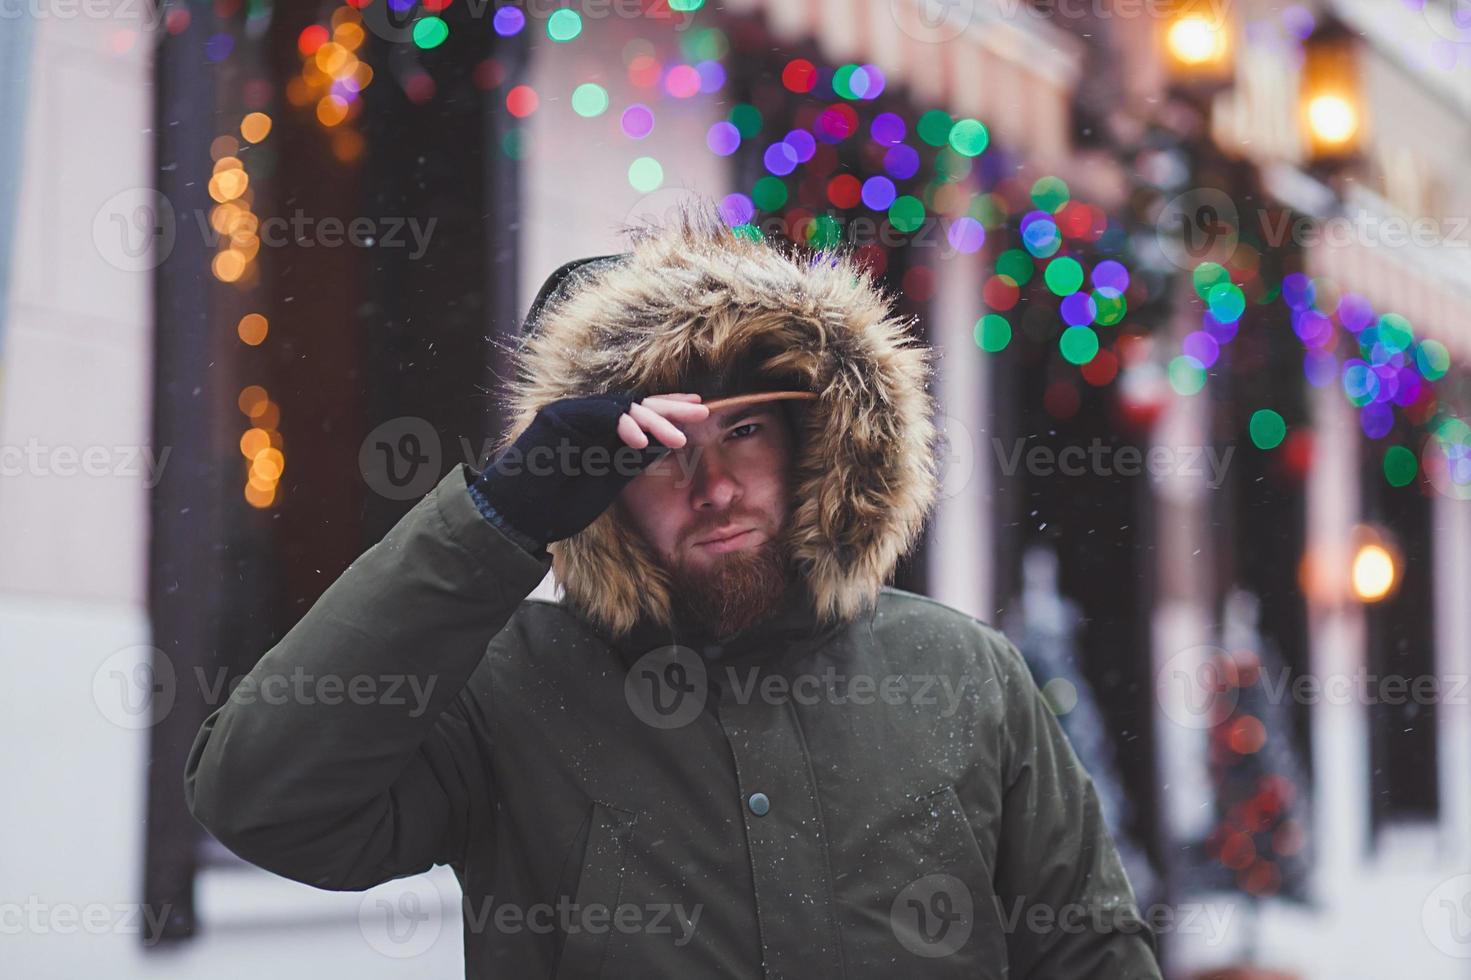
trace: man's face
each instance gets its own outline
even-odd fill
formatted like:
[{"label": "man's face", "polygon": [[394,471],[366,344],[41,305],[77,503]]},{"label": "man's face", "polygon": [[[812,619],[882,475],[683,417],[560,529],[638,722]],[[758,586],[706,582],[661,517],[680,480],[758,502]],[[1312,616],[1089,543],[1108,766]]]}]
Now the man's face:
[{"label": "man's face", "polygon": [[703,421],[681,426],[689,441],[646,469],[622,491],[618,503],[622,515],[656,552],[675,588],[675,602],[723,638],[760,619],[784,594],[790,576],[780,542],[789,517],[793,438],[781,408],[768,403],[714,412]]}]

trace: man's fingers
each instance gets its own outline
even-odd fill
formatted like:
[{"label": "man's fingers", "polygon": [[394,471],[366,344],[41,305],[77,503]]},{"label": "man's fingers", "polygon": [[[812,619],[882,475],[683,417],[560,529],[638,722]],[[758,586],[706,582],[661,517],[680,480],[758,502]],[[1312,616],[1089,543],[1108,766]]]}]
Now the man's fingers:
[{"label": "man's fingers", "polygon": [[[674,396],[652,396],[638,403],[674,421],[684,423],[700,421],[708,417],[709,407],[700,402],[681,399],[675,400]],[[698,400],[698,395],[690,397]]]},{"label": "man's fingers", "polygon": [[629,414],[625,413],[619,417],[617,425],[617,433],[624,443],[631,447],[638,449],[645,449],[649,444],[648,437],[636,421]]},{"label": "man's fingers", "polygon": [[687,437],[676,423],[698,422],[708,417],[710,409],[701,402],[701,395],[694,393],[669,393],[649,397],[631,404],[627,412],[620,416],[617,425],[617,433],[624,443],[634,448],[643,449],[650,445],[652,436],[665,446],[672,448],[682,447],[687,441]]},{"label": "man's fingers", "polygon": [[[673,448],[683,447],[687,440],[685,434],[671,421],[651,408],[640,403],[633,403],[630,407],[628,413],[646,432],[655,437],[664,445]],[[668,410],[674,415],[672,407]],[[681,406],[692,408],[696,406]]]}]

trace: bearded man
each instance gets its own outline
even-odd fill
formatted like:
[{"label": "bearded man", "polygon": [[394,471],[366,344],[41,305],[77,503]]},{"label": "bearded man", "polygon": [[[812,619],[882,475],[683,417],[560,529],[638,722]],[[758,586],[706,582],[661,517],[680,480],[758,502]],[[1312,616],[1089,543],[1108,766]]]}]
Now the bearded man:
[{"label": "bearded man", "polygon": [[[253,670],[254,690],[276,675],[406,677],[428,705],[378,699],[230,699],[203,724],[186,767],[186,798],[199,821],[245,860],[320,889],[357,890],[447,864],[462,884],[467,978],[1159,978],[1153,943],[1102,817],[1096,792],[1014,647],[998,630],[945,606],[884,584],[919,536],[937,493],[928,354],[868,275],[845,254],[806,254],[735,234],[711,214],[696,212],[636,237],[630,252],[567,263],[546,282],[527,319],[508,391],[509,429],[483,472],[461,463],[339,578]],[[560,602],[527,599],[549,569],[561,588]]]}]

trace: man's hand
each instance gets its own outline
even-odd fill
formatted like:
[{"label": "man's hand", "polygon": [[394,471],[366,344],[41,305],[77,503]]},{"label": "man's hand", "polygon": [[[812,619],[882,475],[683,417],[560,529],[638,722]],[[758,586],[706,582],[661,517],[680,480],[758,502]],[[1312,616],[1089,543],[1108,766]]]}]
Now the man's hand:
[{"label": "man's hand", "polygon": [[697,394],[675,393],[636,400],[630,395],[598,395],[563,399],[544,406],[517,440],[476,479],[473,491],[516,531],[543,544],[569,537],[593,522],[643,469],[669,451],[684,446],[688,439],[678,426],[707,418],[709,411]]},{"label": "man's hand", "polygon": [[705,419],[709,412],[698,394],[679,393],[649,397],[640,402],[632,402],[628,410],[618,418],[617,433],[626,445],[640,450],[650,445],[650,435],[657,437],[664,446],[671,449],[683,447],[688,438],[673,422],[696,422]]}]

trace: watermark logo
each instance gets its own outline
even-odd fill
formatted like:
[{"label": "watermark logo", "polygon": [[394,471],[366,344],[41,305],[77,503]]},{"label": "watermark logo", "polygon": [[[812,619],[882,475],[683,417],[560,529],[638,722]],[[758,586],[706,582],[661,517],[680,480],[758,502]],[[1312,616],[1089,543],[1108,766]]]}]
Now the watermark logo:
[{"label": "watermark logo", "polygon": [[1239,695],[1239,689],[1230,667],[1231,658],[1223,648],[1209,645],[1198,645],[1183,649],[1172,655],[1161,664],[1155,679],[1157,701],[1165,717],[1184,728],[1195,730],[1208,729],[1233,708]]},{"label": "watermark logo", "polygon": [[1432,945],[1439,951],[1447,956],[1460,959],[1471,959],[1471,873],[1454,876],[1440,883],[1426,898],[1422,906],[1422,926]]},{"label": "watermark logo", "polygon": [[940,415],[936,420],[938,437],[936,450],[938,459],[939,481],[938,498],[942,500],[948,499],[962,492],[969,484],[974,474],[976,459],[974,441],[969,429],[960,419],[947,415]]},{"label": "watermark logo", "polygon": [[628,209],[623,218],[623,225],[630,227],[668,227],[678,223],[681,216],[687,212],[702,213],[708,205],[708,196],[691,186],[666,186],[643,195]]},{"label": "watermark logo", "polygon": [[895,898],[890,908],[890,922],[892,931],[901,944],[912,953],[925,958],[937,958],[954,954],[963,947],[970,937],[974,923],[972,893],[962,880],[950,874],[938,873],[924,876],[908,884]]},{"label": "watermark logo", "polygon": [[94,215],[92,226],[93,243],[99,255],[111,266],[125,272],[145,272],[154,269],[168,258],[176,242],[177,226],[174,208],[164,195],[151,188],[131,188],[119,192],[106,200]]},{"label": "watermark logo", "polygon": [[135,645],[118,650],[107,657],[94,673],[92,684],[93,701],[107,720],[121,728],[129,730],[145,730],[170,713],[177,697],[177,675],[169,657],[156,647],[145,645]]},{"label": "watermark logo", "polygon": [[635,716],[653,728],[665,730],[683,728],[698,718],[704,709],[708,694],[706,666],[699,653],[686,646],[673,645],[657,648],[645,654],[636,661],[625,678],[624,687],[625,699]]},{"label": "watermark logo", "polygon": [[1427,0],[1421,8],[1423,16],[1434,32],[1444,39],[1459,43],[1471,42],[1471,0]]},{"label": "watermark logo", "polygon": [[1165,205],[1156,220],[1156,237],[1160,250],[1172,264],[1181,269],[1192,269],[1204,262],[1225,263],[1233,256],[1240,241],[1240,214],[1236,204],[1226,193],[1213,188],[1196,188],[1179,195]]},{"label": "watermark logo", "polygon": [[385,498],[395,500],[416,500],[432,490],[439,478],[442,448],[438,435],[432,424],[425,419],[415,416],[400,416],[382,423],[370,432],[361,443],[358,458],[359,470],[369,488]]},{"label": "watermark logo", "polygon": [[895,24],[903,33],[917,41],[935,44],[948,42],[958,37],[967,30],[975,18],[975,0],[889,0],[890,15]]},{"label": "watermark logo", "polygon": [[1427,479],[1437,492],[1451,499],[1464,501],[1471,500],[1471,429],[1456,421],[1444,423],[1426,439],[1421,450],[1421,468]]},{"label": "watermark logo", "polygon": [[443,905],[439,891],[431,880],[422,876],[388,882],[365,892],[359,904],[358,919],[361,934],[370,947],[382,955],[397,959],[417,957],[428,951],[438,939],[443,926]]},{"label": "watermark logo", "polygon": [[[387,0],[370,0],[367,4],[358,8],[361,15],[364,29],[379,38],[392,44],[404,44],[412,41],[415,23],[421,18],[422,13],[415,4],[392,3]],[[472,0],[471,8],[483,11],[485,4],[482,0]]]}]

